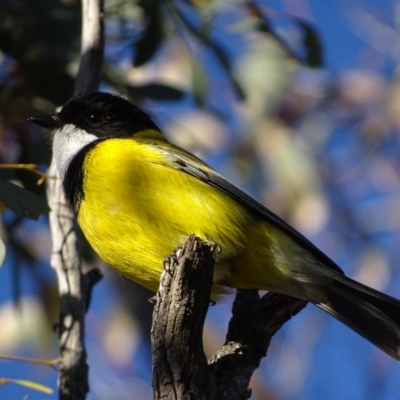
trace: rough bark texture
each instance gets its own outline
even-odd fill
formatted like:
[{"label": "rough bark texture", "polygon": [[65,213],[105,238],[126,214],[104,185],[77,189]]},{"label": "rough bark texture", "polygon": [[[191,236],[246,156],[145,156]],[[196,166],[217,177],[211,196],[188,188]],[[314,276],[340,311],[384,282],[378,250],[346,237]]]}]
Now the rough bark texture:
[{"label": "rough bark texture", "polygon": [[232,315],[225,343],[219,351],[207,362],[203,351],[202,336],[205,318],[210,299],[213,265],[213,248],[191,235],[181,250],[172,255],[168,266],[163,273],[153,316],[152,338],[153,360],[153,379],[154,399],[172,400],[191,399],[245,400],[250,398],[251,394],[249,383],[252,375],[266,354],[272,337],[281,326],[305,306],[306,302],[286,296],[270,293],[260,298],[257,291],[247,290],[238,290],[232,309]]},{"label": "rough bark texture", "polygon": [[[77,245],[77,239],[74,226],[74,217],[69,208],[65,203],[58,180],[48,180],[47,190],[50,209],[50,226],[53,242],[53,251],[51,259],[51,263],[57,274],[59,287],[60,301],[60,309],[57,330],[59,338],[60,358],[59,385],[59,399],[66,400],[85,399],[88,391],[88,367],[86,363],[86,353],[83,340],[84,336],[84,326],[83,322],[86,308],[86,292],[84,288],[84,279],[80,269],[81,262]],[[55,169],[51,168],[49,173],[54,173]]]},{"label": "rough bark texture", "polygon": [[[51,209],[49,217],[51,234],[53,242],[53,251],[50,263],[57,273],[60,297],[60,312],[57,327],[59,339],[60,355],[59,396],[60,400],[84,400],[89,389],[88,378],[88,366],[86,362],[86,352],[84,344],[84,319],[89,303],[93,284],[100,279],[100,272],[92,271],[85,275],[81,272],[81,259],[77,244],[77,231],[74,213],[67,204],[61,189],[61,182],[57,179],[49,179],[47,183],[47,194],[49,205]],[[75,87],[75,94],[96,90],[98,86],[103,55],[103,0],[83,0],[82,59]],[[55,164],[53,159],[48,172],[49,176],[57,176]]]},{"label": "rough bark texture", "polygon": [[161,278],[160,288],[156,296],[156,304],[153,315],[152,338],[153,370],[153,378],[154,398],[169,400],[175,399],[186,400],[210,400],[214,398],[210,391],[212,387],[206,359],[203,349],[202,339],[203,327],[210,299],[214,259],[214,250],[211,245],[203,243],[192,234],[186,243],[166,261],[164,271]]},{"label": "rough bark texture", "polygon": [[225,343],[219,351],[208,361],[216,382],[216,399],[242,400],[249,399],[252,393],[249,387],[251,376],[258,367],[262,358],[266,356],[269,345],[273,335],[280,329],[283,324],[305,307],[307,302],[287,296],[269,293],[260,298],[257,291],[239,289],[232,308],[232,315]]}]

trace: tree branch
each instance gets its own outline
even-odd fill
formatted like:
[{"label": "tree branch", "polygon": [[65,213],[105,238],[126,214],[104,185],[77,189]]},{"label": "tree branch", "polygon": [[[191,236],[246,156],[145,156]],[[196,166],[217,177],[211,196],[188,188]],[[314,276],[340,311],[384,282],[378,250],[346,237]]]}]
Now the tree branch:
[{"label": "tree branch", "polygon": [[238,290],[232,309],[232,315],[225,343],[222,347],[209,361],[210,368],[216,377],[216,399],[242,400],[249,399],[251,395],[249,384],[253,373],[259,366],[262,358],[266,356],[272,337],[284,324],[305,307],[307,302],[287,296],[273,293],[269,293],[260,298],[257,291],[249,290]]},{"label": "tree branch", "polygon": [[[62,191],[59,179],[48,179],[47,184],[47,192],[48,202],[51,209],[49,216],[51,234],[53,242],[53,250],[51,260],[51,264],[57,273],[60,297],[60,311],[58,325],[58,331],[61,363],[60,361],[59,395],[60,400],[84,400],[89,389],[88,378],[88,366],[86,362],[86,352],[84,344],[84,317],[89,304],[92,287],[100,278],[100,272],[92,271],[86,275],[82,275],[80,253],[78,249],[77,228],[74,214],[67,204]],[[103,0],[83,0],[82,58],[75,86],[75,93],[96,90],[99,83],[103,54]],[[53,159],[48,172],[50,176],[57,176],[55,164]]]},{"label": "tree branch", "polygon": [[204,243],[192,234],[185,244],[174,254],[169,258],[169,265],[164,271],[161,278],[160,288],[156,296],[157,300],[153,315],[153,324],[151,332],[152,340],[154,398],[168,400],[176,399],[183,400],[211,400],[211,385],[206,358],[203,349],[202,339],[203,327],[210,299],[214,259],[214,250],[211,245]]},{"label": "tree branch", "polygon": [[81,58],[80,65],[75,82],[74,94],[85,93],[91,92],[97,90],[100,80],[104,54],[104,0],[82,0],[82,29],[81,52]]},{"label": "tree branch", "polygon": [[249,383],[252,375],[266,354],[272,337],[283,324],[305,307],[306,302],[287,296],[269,293],[260,298],[257,291],[249,290],[238,290],[232,309],[232,318],[229,325],[225,345],[206,363],[202,342],[203,327],[209,303],[213,268],[213,250],[199,239],[191,235],[188,240],[175,255],[170,256],[170,267],[163,272],[153,317],[152,338],[153,360],[153,379],[154,399],[172,400],[193,399],[244,400],[250,398],[251,394]]}]

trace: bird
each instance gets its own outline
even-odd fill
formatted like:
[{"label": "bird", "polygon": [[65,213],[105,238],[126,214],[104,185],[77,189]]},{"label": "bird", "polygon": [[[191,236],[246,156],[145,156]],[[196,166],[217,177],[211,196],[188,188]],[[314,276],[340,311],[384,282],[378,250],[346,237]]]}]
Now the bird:
[{"label": "bird", "polygon": [[135,104],[117,95],[104,92],[93,92],[75,96],[69,100],[52,115],[42,115],[29,118],[31,122],[52,131],[52,143],[53,155],[66,199],[75,212],[78,223],[88,241],[100,258],[123,275],[153,291],[157,291],[165,257],[185,242],[189,234],[193,233],[199,238],[216,245],[220,250],[216,256],[213,280],[213,293],[219,295],[236,288],[264,290],[287,295],[312,303],[343,323],[395,359],[400,361],[400,301],[354,280],[346,276],[340,267],[302,234],[191,153],[169,142],[151,117]]}]

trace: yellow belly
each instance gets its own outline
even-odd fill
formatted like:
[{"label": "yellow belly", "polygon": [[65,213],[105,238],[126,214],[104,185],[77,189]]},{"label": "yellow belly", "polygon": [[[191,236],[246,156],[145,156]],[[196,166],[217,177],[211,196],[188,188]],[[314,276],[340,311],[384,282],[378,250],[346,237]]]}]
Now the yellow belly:
[{"label": "yellow belly", "polygon": [[220,191],[189,175],[170,166],[163,152],[154,151],[148,142],[129,139],[110,139],[98,144],[86,157],[84,171],[91,171],[84,176],[85,195],[79,211],[78,221],[89,242],[102,259],[123,274],[152,290],[157,291],[164,258],[185,241],[190,233],[218,244],[222,250],[217,259],[214,278],[214,283],[236,287],[260,287],[260,278],[273,282],[286,281],[285,265],[282,269],[274,267],[273,240],[269,238],[272,227],[257,218],[242,205]]}]

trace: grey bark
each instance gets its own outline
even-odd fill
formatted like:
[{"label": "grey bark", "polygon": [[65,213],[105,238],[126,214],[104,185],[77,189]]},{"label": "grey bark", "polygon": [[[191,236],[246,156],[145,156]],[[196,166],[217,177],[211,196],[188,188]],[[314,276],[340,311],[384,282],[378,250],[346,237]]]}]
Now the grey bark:
[{"label": "grey bark", "polygon": [[286,296],[270,293],[260,297],[257,291],[247,290],[238,290],[232,309],[232,318],[229,325],[225,343],[208,362],[204,354],[202,341],[203,327],[210,300],[214,259],[212,246],[191,235],[179,251],[170,255],[169,264],[162,276],[153,315],[152,338],[153,364],[153,388],[155,400],[195,400],[199,399],[210,400],[242,400],[249,399],[251,395],[249,384],[252,374],[266,355],[272,337],[283,324],[305,307],[306,302]]},{"label": "grey bark", "polygon": [[[76,223],[74,214],[67,203],[62,192],[60,179],[48,179],[47,184],[47,196],[49,205],[51,209],[49,216],[51,234],[53,242],[53,248],[51,263],[57,274],[60,298],[60,310],[57,328],[60,352],[59,397],[62,400],[84,400],[89,390],[88,375],[88,366],[86,362],[86,351],[84,343],[84,319],[89,303],[93,284],[100,279],[100,273],[95,270],[83,275],[81,268],[81,260],[78,244]],[[75,94],[96,90],[100,80],[100,74],[103,57],[103,0],[82,0],[82,58],[75,84]],[[53,159],[48,172],[49,176],[57,176],[55,164]]]}]

